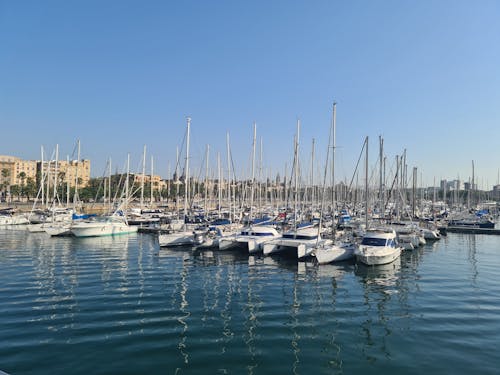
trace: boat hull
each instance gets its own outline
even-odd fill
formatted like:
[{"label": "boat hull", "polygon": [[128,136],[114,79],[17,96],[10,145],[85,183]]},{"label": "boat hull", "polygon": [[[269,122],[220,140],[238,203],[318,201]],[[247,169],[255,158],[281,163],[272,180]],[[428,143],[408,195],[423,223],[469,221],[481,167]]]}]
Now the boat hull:
[{"label": "boat hull", "polygon": [[391,263],[395,260],[400,257],[401,252],[401,248],[397,247],[396,248],[388,247],[381,248],[378,246],[374,247],[368,246],[357,249],[355,254],[358,261],[367,265],[379,265]]},{"label": "boat hull", "polygon": [[202,238],[197,236],[191,231],[184,231],[182,232],[177,232],[166,234],[160,234],[158,237],[160,247],[174,247],[193,246],[201,244],[204,240]]},{"label": "boat hull", "polygon": [[71,229],[71,233],[77,237],[91,237],[108,236],[121,235],[133,233],[136,233],[138,229],[137,227],[125,225],[84,225],[83,224],[73,226]]},{"label": "boat hull", "polygon": [[266,242],[262,245],[263,254],[268,255],[285,252],[295,252],[299,259],[309,256],[312,252],[314,247],[319,241],[324,241],[316,237],[311,239],[303,240],[305,239],[281,238],[273,239]]},{"label": "boat hull", "polygon": [[355,248],[353,244],[337,245],[329,245],[315,249],[314,254],[319,264],[326,264],[334,262],[346,261],[354,258],[354,254]]},{"label": "boat hull", "polygon": [[69,236],[73,235],[71,231],[71,225],[67,224],[69,225],[64,225],[56,226],[58,225],[51,226],[47,226],[44,228],[45,232],[51,236]]}]

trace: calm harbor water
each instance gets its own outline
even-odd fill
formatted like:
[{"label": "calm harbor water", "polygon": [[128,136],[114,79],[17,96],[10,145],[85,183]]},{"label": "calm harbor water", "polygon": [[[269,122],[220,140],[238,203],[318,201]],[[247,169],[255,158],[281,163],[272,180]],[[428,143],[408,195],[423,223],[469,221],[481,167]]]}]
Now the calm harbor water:
[{"label": "calm harbor water", "polygon": [[400,260],[388,266],[366,267],[348,263],[322,266],[280,258],[250,257],[242,253],[160,249],[155,236],[139,234],[130,236],[82,239],[74,238],[51,238],[47,235],[0,229],[0,369],[13,375],[30,374],[286,374],[497,374],[500,362],[497,349],[500,338],[500,236],[450,234],[440,241],[403,254]]}]

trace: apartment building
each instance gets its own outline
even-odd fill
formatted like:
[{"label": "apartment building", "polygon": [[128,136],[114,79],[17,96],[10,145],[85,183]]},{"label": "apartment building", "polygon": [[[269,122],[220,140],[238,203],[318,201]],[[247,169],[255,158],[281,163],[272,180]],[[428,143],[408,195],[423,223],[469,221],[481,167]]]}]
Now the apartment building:
[{"label": "apartment building", "polygon": [[10,185],[20,185],[25,184],[28,178],[33,178],[31,179],[36,180],[37,167],[37,161],[31,160],[23,160],[17,157],[4,155],[0,155],[0,183],[4,183]]}]

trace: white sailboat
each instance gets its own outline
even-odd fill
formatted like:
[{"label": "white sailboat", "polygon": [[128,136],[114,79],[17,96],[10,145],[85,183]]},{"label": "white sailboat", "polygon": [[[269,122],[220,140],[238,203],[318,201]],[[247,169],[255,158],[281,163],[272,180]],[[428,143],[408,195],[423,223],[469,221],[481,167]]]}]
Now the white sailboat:
[{"label": "white sailboat", "polygon": [[[229,244],[232,244],[233,239],[236,235],[237,231],[235,230],[236,226],[232,225],[227,226],[210,226],[207,230],[202,232],[203,239],[201,244],[197,245],[196,248],[200,250],[207,249],[220,249],[220,242],[226,239],[230,239]],[[196,235],[200,235],[198,231],[195,231]]]},{"label": "white sailboat", "polygon": [[[333,212],[333,221],[332,225],[333,231],[333,239],[329,241],[318,241],[314,247],[310,248],[305,248],[303,251],[305,255],[313,254],[316,258],[319,264],[325,264],[333,262],[348,260],[354,257],[354,244],[348,240],[340,240],[336,238],[335,201],[335,159],[336,137],[336,103],[333,103],[332,128],[331,132],[332,142],[332,189],[334,189],[332,202]],[[321,226],[322,218],[320,220],[320,228]],[[325,195],[323,192],[323,198]]]},{"label": "white sailboat", "polygon": [[30,223],[28,219],[25,214],[16,214],[14,209],[10,208],[5,208],[7,209],[2,209],[0,213],[0,225],[10,226],[11,225],[25,225]]},{"label": "white sailboat", "polygon": [[122,203],[118,207],[112,214],[92,217],[86,220],[75,222],[71,225],[71,233],[77,237],[87,237],[110,236],[134,233],[138,232],[138,227],[129,225],[125,216],[122,210],[122,206],[126,208],[129,199],[130,199],[128,190],[129,178],[130,155],[127,156],[127,176],[125,182],[125,196]]},{"label": "white sailboat", "polygon": [[[195,241],[197,243],[201,241],[201,243],[196,245],[196,250],[202,250],[215,249],[219,248],[219,242],[223,237],[234,236],[241,227],[239,224],[233,224],[230,219],[225,219],[221,217],[221,187],[218,183],[219,198],[218,211],[218,218],[206,226],[195,230],[194,235],[198,237]],[[210,217],[209,204],[209,188],[205,189],[204,206],[204,215],[207,219]],[[206,151],[205,182],[205,186],[209,186],[209,145],[207,145]],[[218,181],[221,181],[220,157],[218,154]]]},{"label": "white sailboat", "polygon": [[262,251],[264,243],[280,236],[279,232],[273,227],[265,225],[253,225],[243,228],[237,235],[222,237],[219,240],[219,250],[224,250],[232,248],[242,248],[248,251],[249,255],[255,253]]},{"label": "white sailboat", "polygon": [[348,260],[354,258],[355,246],[351,241],[340,242],[342,241],[327,241],[320,244],[314,248],[313,253],[317,260],[318,264],[326,264],[334,262],[338,262]]},{"label": "white sailboat", "polygon": [[438,229],[421,228],[422,230],[422,234],[425,240],[434,241],[441,239],[441,235]]},{"label": "white sailboat", "polygon": [[[58,164],[59,150],[58,145],[56,145],[55,174],[54,172],[54,187],[53,206],[51,210],[51,220],[41,225],[44,231],[51,236],[67,236],[71,235],[71,228],[74,211],[74,209],[69,208],[69,182],[67,179],[67,208],[59,208],[55,207],[56,200],[58,202],[57,191]],[[80,143],[78,140],[78,153],[77,160],[80,161]],[[75,186],[75,194],[77,194],[77,183]],[[77,163],[76,176],[78,176],[78,165]],[[68,158],[68,166],[69,164],[69,156]]]},{"label": "white sailboat", "polygon": [[269,255],[292,250],[296,253],[299,260],[309,254],[307,250],[313,248],[321,239],[321,237],[317,227],[310,225],[312,226],[302,227],[290,230],[282,234],[281,237],[266,242],[263,246],[263,255]]},{"label": "white sailboat", "polygon": [[185,169],[184,192],[184,221],[182,230],[164,234],[159,234],[158,238],[160,247],[190,246],[194,246],[203,242],[203,236],[197,234],[193,231],[188,230],[187,225],[185,222],[188,214],[188,200],[190,192],[189,169],[189,161],[190,127],[191,118],[187,117],[186,140],[186,152]]},{"label": "white sailboat", "polygon": [[[44,232],[52,236],[70,235],[70,228],[73,217],[76,211],[76,205],[78,193],[78,163],[76,166],[74,203],[72,208],[69,203],[70,191],[70,183],[68,174],[65,172],[66,182],[66,206],[60,206],[59,198],[57,192],[57,187],[59,174],[57,173],[59,164],[58,158],[59,156],[59,146],[56,144],[55,155],[55,169],[53,182],[54,186],[51,206],[44,209],[35,209],[41,192],[41,200],[42,206],[44,201],[44,188],[45,182],[49,183],[50,164],[50,160],[47,161],[47,167],[44,173],[44,165],[43,146],[41,149],[41,182],[39,190],[28,218],[31,223],[26,229],[31,233],[40,233]],[[80,141],[77,141],[78,150],[77,161],[80,161]],[[69,155],[66,162],[69,166]],[[49,200],[47,196],[47,205],[49,204]]]},{"label": "white sailboat", "polygon": [[368,224],[369,202],[368,179],[368,137],[366,137],[365,143],[366,147],[365,172],[365,225],[366,231],[360,243],[355,250],[355,254],[357,261],[369,265],[378,265],[390,263],[399,258],[402,250],[397,241],[397,236],[396,231],[392,228],[380,228],[370,229]]},{"label": "white sailboat", "polygon": [[250,206],[249,225],[242,229],[237,235],[223,237],[219,239],[219,249],[224,250],[234,248],[242,248],[248,251],[249,254],[257,253],[262,251],[262,247],[264,243],[272,239],[280,236],[279,232],[274,227],[263,224],[256,225],[252,224],[253,216],[253,208],[254,188],[255,182],[254,178],[255,174],[255,155],[256,133],[256,124],[254,123],[252,156],[252,172],[250,200]]},{"label": "white sailboat", "polygon": [[264,255],[276,254],[277,253],[288,252],[292,253],[291,255],[296,256],[300,259],[309,255],[311,249],[321,240],[320,231],[312,223],[301,226],[297,223],[299,186],[298,188],[299,166],[298,160],[299,154],[300,121],[297,121],[297,132],[294,143],[294,191],[294,219],[293,228],[285,232],[278,238],[266,242],[263,246],[263,251]]},{"label": "white sailboat", "polygon": [[71,229],[74,210],[70,208],[52,208],[52,214],[49,218],[45,223],[41,224],[40,228],[45,232],[51,236],[64,236],[71,235]]}]

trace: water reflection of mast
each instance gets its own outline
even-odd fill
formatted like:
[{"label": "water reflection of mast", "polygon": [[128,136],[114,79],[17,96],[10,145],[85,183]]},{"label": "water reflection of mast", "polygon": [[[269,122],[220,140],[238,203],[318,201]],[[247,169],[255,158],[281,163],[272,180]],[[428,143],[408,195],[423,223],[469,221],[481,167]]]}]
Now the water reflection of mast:
[{"label": "water reflection of mast", "polygon": [[472,274],[472,282],[475,287],[477,285],[476,284],[478,273],[476,254],[477,250],[476,237],[475,235],[471,235],[467,237],[470,241],[468,244],[468,258],[471,264],[472,270],[471,268]]},{"label": "water reflection of mast", "polygon": [[[224,307],[221,311],[220,315],[222,319],[223,323],[223,330],[222,332],[225,339],[224,341],[224,345],[222,348],[222,353],[226,353],[226,346],[232,339],[234,335],[230,327],[231,317],[231,308],[233,291],[233,287],[235,279],[235,269],[234,265],[228,268],[228,273],[227,277],[228,283],[226,290],[226,301]],[[239,280],[241,281],[241,276]]]},{"label": "water reflection of mast", "polygon": [[[74,258],[74,253],[71,248],[71,241],[50,241],[50,238],[46,236],[33,236],[29,235],[26,243],[31,245],[25,247],[31,251],[35,276],[36,292],[39,297],[34,297],[35,304],[33,306],[33,310],[39,310],[40,317],[39,321],[56,321],[62,316],[67,314],[73,319],[77,304],[74,291],[74,286],[78,284],[74,267],[75,263]],[[56,331],[60,329],[60,325],[52,323],[47,323],[52,329]],[[59,272],[59,266],[63,271]],[[65,280],[67,276],[70,280]],[[69,272],[66,267],[70,268]]]},{"label": "water reflection of mast", "polygon": [[292,332],[292,339],[291,343],[293,352],[295,359],[293,366],[293,374],[298,374],[297,369],[300,362],[299,357],[300,350],[299,345],[300,336],[297,331],[299,324],[298,317],[300,306],[297,287],[299,274],[297,272],[294,276],[293,293],[292,316],[292,326],[291,324]]},{"label": "water reflection of mast", "polygon": [[[215,281],[210,277],[212,273],[211,264],[214,264],[213,254],[211,251],[208,251],[200,253],[200,257],[204,265],[208,266],[208,271],[204,277],[203,290],[204,292],[203,297],[203,301],[204,315],[201,320],[206,322],[208,313],[216,308],[218,304],[218,296],[220,287],[220,283],[222,278],[221,274],[223,269],[222,267],[216,267],[216,271],[214,277]],[[213,291],[214,296],[211,299],[208,293]],[[209,306],[209,300],[213,301],[211,306]]]},{"label": "water reflection of mast", "polygon": [[[372,309],[372,304],[376,303],[376,313],[378,316],[378,322],[373,320],[371,316],[367,316],[361,327],[366,336],[366,344],[362,351],[368,361],[371,362],[376,360],[375,356],[368,353],[368,349],[375,349],[376,339],[381,339],[381,350],[386,358],[390,358],[391,355],[386,345],[386,337],[390,336],[392,332],[388,324],[390,318],[386,316],[386,305],[390,302],[392,294],[396,291],[392,288],[397,285],[397,274],[400,270],[401,264],[401,259],[399,258],[387,265],[367,266],[360,266],[355,269],[355,273],[362,278],[364,290],[364,301],[367,308],[366,313],[369,315]],[[379,323],[384,334],[381,335],[376,332],[372,335],[372,330],[377,331],[377,323]]]},{"label": "water reflection of mast", "polygon": [[[245,342],[248,347],[248,350],[251,357],[251,362],[247,366],[248,374],[253,374],[254,369],[257,367],[255,343],[255,331],[258,325],[258,316],[259,308],[261,303],[258,299],[258,295],[254,291],[254,287],[258,287],[260,284],[258,278],[255,274],[257,272],[255,267],[248,267],[247,305],[248,313],[248,318],[245,324],[247,331],[247,337],[245,338]],[[257,285],[253,285],[255,280],[257,280]]]},{"label": "water reflection of mast", "polygon": [[183,258],[183,265],[181,275],[181,288],[179,293],[181,298],[180,303],[179,309],[182,314],[177,320],[182,326],[182,331],[180,337],[180,341],[178,345],[178,348],[183,358],[185,364],[189,364],[189,355],[186,350],[187,346],[186,345],[188,325],[186,319],[191,315],[188,309],[189,304],[187,300],[189,268],[186,264],[187,260],[189,260],[189,255],[185,254]]},{"label": "water reflection of mast", "polygon": [[[332,310],[327,312],[331,316],[336,316],[336,310],[338,289],[339,287],[338,282],[347,272],[351,273],[352,269],[350,265],[344,264],[328,264],[318,267],[317,276],[318,280],[322,277],[328,277],[331,281],[331,304]],[[334,350],[333,357],[329,361],[330,367],[334,368],[336,372],[343,373],[343,363],[341,354],[342,352],[342,346],[337,340],[337,335],[339,323],[338,319],[334,319],[334,323],[332,327],[333,328],[328,341],[329,346]],[[323,305],[323,301],[319,301],[317,311]],[[349,294],[349,287],[344,290]],[[319,293],[319,298],[321,298],[321,293]]]},{"label": "water reflection of mast", "polygon": [[144,252],[144,236],[141,236],[138,245],[137,265],[138,269],[138,275],[139,293],[137,313],[143,315],[143,318],[141,320],[141,325],[145,323],[144,314],[146,309],[138,307],[141,307],[144,296],[145,286],[145,281],[143,265],[144,259],[143,260]]}]

